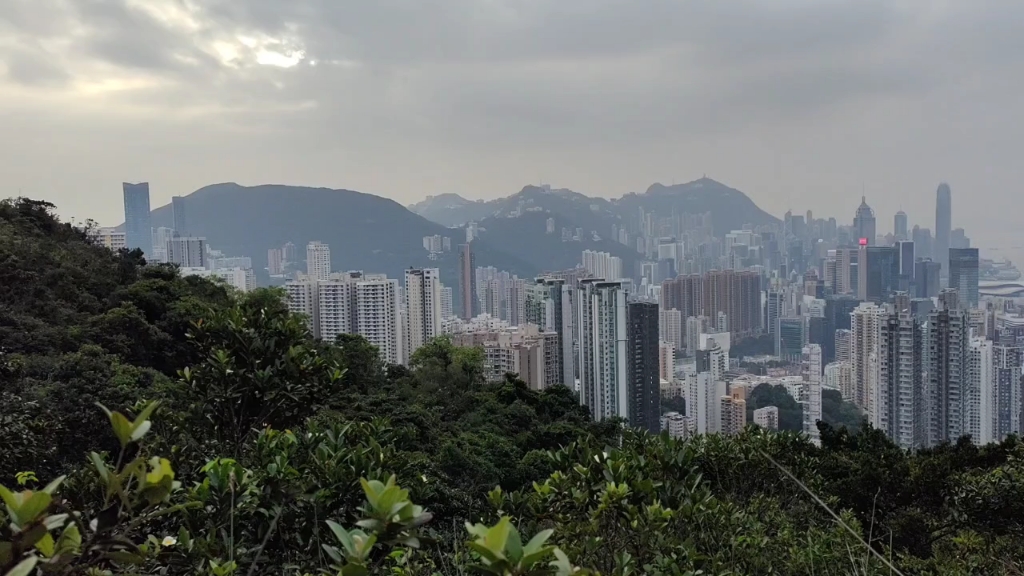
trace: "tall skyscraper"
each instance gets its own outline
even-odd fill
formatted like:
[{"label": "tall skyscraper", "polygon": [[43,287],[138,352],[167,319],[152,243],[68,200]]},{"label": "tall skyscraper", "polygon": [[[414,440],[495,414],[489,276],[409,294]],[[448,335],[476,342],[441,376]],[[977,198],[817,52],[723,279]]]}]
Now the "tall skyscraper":
[{"label": "tall skyscraper", "polygon": [[150,207],[150,192],[148,183],[144,182],[139,184],[123,183],[123,193],[125,220],[125,245],[128,250],[141,249],[145,255],[149,256],[153,253],[151,216]]},{"label": "tall skyscraper", "polygon": [[999,344],[993,348],[994,379],[994,416],[993,433],[995,441],[1001,441],[1011,434],[1020,434],[1022,422],[1022,366],[1024,366],[1024,349],[1014,345],[1007,345]]},{"label": "tall skyscraper", "polygon": [[906,214],[901,210],[896,213],[894,217],[894,237],[896,241],[905,241],[910,240],[908,232],[908,219]]},{"label": "tall skyscraper", "polygon": [[874,212],[866,203],[866,198],[862,196],[862,202],[858,208],[853,223],[853,228],[856,235],[855,241],[863,239],[867,239],[867,245],[874,246],[876,239],[876,221]]},{"label": "tall skyscraper", "polygon": [[880,303],[888,301],[890,297],[899,287],[900,267],[899,256],[895,247],[881,246],[866,246],[861,246],[858,262],[858,296],[860,300]]},{"label": "tall skyscraper", "polygon": [[914,293],[917,298],[933,298],[938,296],[940,288],[941,263],[928,259],[915,261],[914,288]]},{"label": "tall skyscraper", "polygon": [[201,237],[195,237],[179,236],[167,240],[166,248],[167,262],[183,268],[205,268],[207,263],[206,258],[206,239]]},{"label": "tall skyscraper", "polygon": [[451,287],[447,286],[442,286],[441,291],[441,312],[442,320],[446,320],[452,318],[454,315],[453,300],[453,291]]},{"label": "tall skyscraper", "polygon": [[470,241],[459,246],[459,275],[460,317],[466,320],[473,318],[477,313],[479,306],[477,302],[477,287],[475,258]]},{"label": "tall skyscraper", "polygon": [[403,352],[410,360],[416,350],[441,333],[441,287],[438,268],[429,269],[409,269],[405,271],[406,325],[403,334],[405,341]]},{"label": "tall skyscraper", "polygon": [[594,420],[602,420],[613,417],[629,418],[627,355],[627,311],[625,287],[619,282],[611,282],[600,279],[586,279],[579,282],[577,306],[579,323],[577,328],[579,345],[577,365],[579,369],[580,395],[581,404],[588,407]]},{"label": "tall skyscraper", "polygon": [[929,313],[928,334],[929,355],[928,360],[929,390],[931,413],[929,417],[929,440],[931,446],[947,441],[955,442],[962,436],[968,433],[966,403],[967,362],[969,337],[967,314],[960,308],[956,291],[947,289],[940,292],[940,308]]},{"label": "tall skyscraper", "polygon": [[312,241],[307,246],[307,274],[312,279],[324,281],[329,279],[331,272],[331,258],[329,246],[319,241]]},{"label": "tall skyscraper", "polygon": [[377,348],[382,360],[390,364],[398,364],[402,362],[402,343],[400,337],[398,306],[398,280],[388,279],[381,274],[360,279],[356,283],[356,299],[355,322],[356,332]]},{"label": "tall skyscraper", "polygon": [[559,383],[572,387],[575,383],[576,373],[576,345],[578,335],[575,328],[575,304],[577,295],[574,281],[552,277],[541,277],[536,279],[535,283],[527,287],[524,305],[525,322],[540,326],[542,330],[557,333],[558,347],[554,360],[558,365],[552,369],[559,373]]},{"label": "tall skyscraper", "polygon": [[874,393],[878,387],[879,365],[881,360],[879,356],[882,327],[887,316],[885,308],[871,303],[864,303],[857,307],[851,315],[851,360],[853,367],[853,389],[850,401],[870,415],[873,409]]},{"label": "tall skyscraper", "polygon": [[896,247],[897,251],[899,275],[898,282],[898,290],[909,293],[914,283],[915,265],[916,261],[915,246],[913,241],[906,240],[897,242]]},{"label": "tall skyscraper", "polygon": [[941,274],[946,275],[949,270],[948,262],[952,224],[951,210],[952,212],[951,189],[947,183],[942,183],[937,187],[936,198],[936,222],[932,258],[941,264]]},{"label": "tall skyscraper", "polygon": [[775,336],[775,344],[776,354],[780,359],[792,362],[800,362],[802,354],[804,339],[804,323],[802,318],[779,318],[777,325],[777,332]]},{"label": "tall skyscraper", "polygon": [[803,431],[809,438],[812,443],[820,446],[820,434],[817,428],[817,422],[822,419],[822,391],[821,387],[822,369],[822,352],[820,346],[813,343],[803,348],[802,354],[805,366],[804,381],[800,391],[803,419]]},{"label": "tall skyscraper", "polygon": [[976,308],[979,303],[979,252],[977,248],[949,248],[948,286],[958,291],[961,301],[966,302],[971,308]]},{"label": "tall skyscraper", "polygon": [[180,196],[172,196],[173,228],[176,234],[181,236],[185,236],[189,235],[186,217],[185,198]]},{"label": "tall skyscraper", "polygon": [[912,231],[912,240],[915,244],[916,258],[933,258],[933,240],[930,229],[920,227],[915,225]]},{"label": "tall skyscraper", "polygon": [[899,299],[904,305],[897,305],[896,310],[887,313],[880,324],[880,333],[878,341],[878,376],[875,382],[876,389],[871,394],[874,401],[869,412],[871,425],[885,432],[900,448],[911,449],[927,444],[925,385],[923,378],[923,334],[905,298]]},{"label": "tall skyscraper", "polygon": [[994,387],[994,351],[992,341],[982,338],[971,338],[968,349],[965,403],[967,433],[971,435],[972,440],[977,446],[995,442],[994,426],[996,413],[996,397]]},{"label": "tall skyscraper", "polygon": [[658,326],[658,304],[651,302],[630,302],[627,307],[627,329],[628,347],[627,354],[629,422],[632,427],[644,429],[654,434],[660,432],[660,384]]}]

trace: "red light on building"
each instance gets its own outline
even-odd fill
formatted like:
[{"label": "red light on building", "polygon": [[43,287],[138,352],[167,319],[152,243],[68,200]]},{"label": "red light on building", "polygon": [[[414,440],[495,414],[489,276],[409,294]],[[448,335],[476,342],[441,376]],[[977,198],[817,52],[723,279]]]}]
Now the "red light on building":
[{"label": "red light on building", "polygon": [[860,238],[859,241],[859,245],[862,246],[866,246],[868,243],[868,239],[866,238]]}]

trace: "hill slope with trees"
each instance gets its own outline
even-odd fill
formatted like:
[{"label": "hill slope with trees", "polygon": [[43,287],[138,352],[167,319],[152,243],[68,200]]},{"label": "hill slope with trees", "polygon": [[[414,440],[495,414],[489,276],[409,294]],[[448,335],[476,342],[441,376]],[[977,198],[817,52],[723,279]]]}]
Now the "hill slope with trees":
[{"label": "hill slope with trees", "polygon": [[499,382],[484,381],[480,349],[454,347],[442,337],[417,351],[408,367],[382,365],[366,340],[348,335],[331,344],[314,340],[273,289],[239,295],[206,280],[182,277],[171,267],[146,265],[137,253],[110,253],[52,216],[50,205],[23,200],[0,203],[0,489],[0,574],[335,575],[382,574],[655,574],[869,574],[1019,574],[1024,560],[1024,449],[1016,438],[981,449],[966,441],[912,454],[897,449],[880,433],[865,426],[856,435],[821,424],[821,449],[795,433],[770,433],[752,428],[735,437],[708,436],[682,441],[623,430],[618,422],[595,423],[564,386],[533,392],[512,375]]}]

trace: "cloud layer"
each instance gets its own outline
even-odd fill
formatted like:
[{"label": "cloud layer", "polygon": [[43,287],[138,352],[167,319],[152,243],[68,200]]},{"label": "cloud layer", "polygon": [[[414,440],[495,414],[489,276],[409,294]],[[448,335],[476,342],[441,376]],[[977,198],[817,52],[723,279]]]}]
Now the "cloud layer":
[{"label": "cloud layer", "polygon": [[1024,173],[1017,158],[1024,118],[1016,102],[1024,86],[1024,5],[1004,1],[900,0],[644,0],[17,0],[0,1],[0,127],[4,134],[0,182],[33,196],[51,198],[67,214],[117,220],[120,180],[150,180],[158,201],[214,181],[297,183],[359,189],[410,202],[428,194],[451,190],[479,198],[506,194],[538,179],[602,196],[643,189],[652,181],[688,180],[706,173],[747,192],[770,211],[811,209],[849,219],[863,189],[884,223],[901,206],[922,225],[933,217],[934,186],[944,178],[953,183],[957,224],[979,228],[1005,217],[985,209],[1015,197]]}]

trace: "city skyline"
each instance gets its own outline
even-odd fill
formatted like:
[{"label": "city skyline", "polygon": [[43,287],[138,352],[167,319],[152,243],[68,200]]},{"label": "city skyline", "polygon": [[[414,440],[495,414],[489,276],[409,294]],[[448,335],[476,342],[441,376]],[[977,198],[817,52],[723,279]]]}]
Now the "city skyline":
[{"label": "city skyline", "polygon": [[7,42],[1,49],[0,99],[9,113],[0,120],[4,132],[34,136],[0,144],[5,161],[0,176],[10,193],[53,201],[65,216],[114,223],[118,203],[104,194],[121,180],[152,181],[155,205],[218,181],[281,182],[361,190],[408,204],[432,193],[455,192],[474,198],[495,198],[540,180],[603,198],[707,175],[745,191],[773,215],[801,207],[818,213],[849,214],[863,194],[886,224],[900,208],[916,223],[932,220],[934,189],[940,180],[953,185],[955,225],[977,230],[981,246],[1000,245],[1014,222],[1011,214],[984,209],[1010,200],[1024,179],[1015,146],[1024,118],[1015,103],[1022,83],[1013,49],[1022,34],[1021,7],[1011,4],[825,2],[670,3],[498,2],[479,5],[443,0],[432,11],[413,1],[329,9],[315,0],[232,4],[158,0],[90,3],[44,0],[17,3],[0,15]]}]

